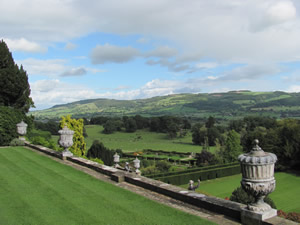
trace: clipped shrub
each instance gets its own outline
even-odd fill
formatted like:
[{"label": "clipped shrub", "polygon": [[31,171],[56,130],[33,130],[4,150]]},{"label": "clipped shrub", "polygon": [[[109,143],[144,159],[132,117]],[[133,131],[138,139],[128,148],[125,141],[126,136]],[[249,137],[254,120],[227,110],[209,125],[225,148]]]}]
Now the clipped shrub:
[{"label": "clipped shrub", "polygon": [[199,179],[203,181],[204,180],[214,179],[216,178],[228,176],[238,174],[240,173],[240,167],[241,166],[238,165],[234,166],[230,166],[218,168],[203,170],[192,172],[189,171],[189,170],[184,173],[168,176],[161,176],[157,177],[155,175],[151,177],[155,179],[158,179],[164,182],[169,183],[176,185],[180,185],[188,183],[189,180],[195,180]]},{"label": "clipped shrub", "polygon": [[163,172],[168,172],[171,167],[171,164],[169,162],[165,161],[160,161],[156,162],[156,165],[155,165],[158,170],[158,171]]},{"label": "clipped shrub", "polygon": [[32,144],[39,145],[41,145],[48,148],[58,151],[59,150],[63,150],[61,149],[60,149],[52,139],[46,139],[45,137],[41,136],[32,136],[30,140]]},{"label": "clipped shrub", "polygon": [[157,171],[157,167],[156,169],[155,165],[151,165],[153,166],[150,166],[146,168],[141,169],[142,175],[143,175],[146,176],[144,175],[155,174]]},{"label": "clipped shrub", "polygon": [[16,124],[20,123],[22,119],[24,122],[28,124],[28,129],[29,131],[32,122],[30,117],[27,117],[18,110],[9,107],[1,106],[0,107],[0,146],[3,146],[11,144],[10,143],[13,139],[18,137]]},{"label": "clipped shrub", "polygon": [[21,140],[17,138],[14,138],[10,143],[9,145],[12,146],[24,146],[25,145],[24,141]]},{"label": "clipped shrub", "polygon": [[122,150],[119,149],[115,150],[111,150],[105,147],[100,141],[96,140],[95,140],[90,148],[87,153],[87,157],[90,158],[96,158],[101,159],[104,163],[106,165],[110,166],[114,164],[113,157],[113,155],[117,152],[122,158]]}]

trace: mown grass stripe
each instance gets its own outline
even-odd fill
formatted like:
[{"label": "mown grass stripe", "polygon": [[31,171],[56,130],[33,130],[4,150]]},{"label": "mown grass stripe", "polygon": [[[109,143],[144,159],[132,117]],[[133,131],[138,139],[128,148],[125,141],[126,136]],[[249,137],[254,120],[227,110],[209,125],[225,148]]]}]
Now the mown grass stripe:
[{"label": "mown grass stripe", "polygon": [[99,181],[88,175],[24,148],[6,148],[0,150],[0,176],[1,184],[0,188],[1,198],[5,201],[0,201],[0,221],[5,221],[5,224],[134,224],[214,224],[198,217],[190,215],[154,202],[125,190],[119,188],[113,185]]}]

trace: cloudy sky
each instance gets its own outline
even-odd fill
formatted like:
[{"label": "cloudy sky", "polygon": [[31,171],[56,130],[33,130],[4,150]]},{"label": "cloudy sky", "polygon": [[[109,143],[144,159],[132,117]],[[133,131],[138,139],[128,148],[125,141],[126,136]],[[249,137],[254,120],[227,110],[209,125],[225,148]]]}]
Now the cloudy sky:
[{"label": "cloudy sky", "polygon": [[110,0],[0,0],[0,38],[6,42],[17,64],[22,65],[28,73],[32,96],[37,109],[49,108],[54,105],[91,98],[136,99],[178,93],[206,93],[245,89],[255,91],[270,91],[279,90],[293,92],[300,92],[300,1],[294,0],[161,0],[124,0],[120,1]]}]

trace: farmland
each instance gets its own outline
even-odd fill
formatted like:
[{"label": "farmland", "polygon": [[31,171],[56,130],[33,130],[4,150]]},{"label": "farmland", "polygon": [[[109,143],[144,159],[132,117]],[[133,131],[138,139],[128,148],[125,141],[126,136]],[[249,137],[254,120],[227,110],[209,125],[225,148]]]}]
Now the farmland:
[{"label": "farmland", "polygon": [[64,115],[70,114],[74,117],[80,118],[84,117],[89,118],[96,116],[133,116],[138,114],[147,117],[169,115],[173,115],[192,118],[196,120],[200,118],[206,118],[213,116],[218,119],[227,120],[240,118],[245,116],[254,115],[269,116],[278,118],[291,117],[300,118],[299,110],[300,108],[300,93],[270,92],[235,91],[224,93],[180,94],[156,97],[146,99],[130,100],[97,99],[85,100],[61,105],[57,105],[49,109],[30,112],[37,119],[57,119]]},{"label": "farmland", "polygon": [[[148,149],[169,151],[188,152],[195,152],[193,153],[201,152],[202,148],[201,146],[195,145],[192,142],[192,137],[190,132],[184,138],[171,139],[164,133],[149,132],[148,130],[139,130],[135,133],[117,132],[110,134],[106,134],[102,133],[104,127],[96,125],[89,125],[85,126],[88,136],[85,140],[87,144],[87,149],[91,146],[94,140],[98,140],[102,142],[105,146],[111,149],[121,149],[126,152],[140,151],[144,149]],[[209,151],[213,152],[215,151],[215,147],[210,147]],[[56,136],[52,137],[56,140],[59,138]]]}]

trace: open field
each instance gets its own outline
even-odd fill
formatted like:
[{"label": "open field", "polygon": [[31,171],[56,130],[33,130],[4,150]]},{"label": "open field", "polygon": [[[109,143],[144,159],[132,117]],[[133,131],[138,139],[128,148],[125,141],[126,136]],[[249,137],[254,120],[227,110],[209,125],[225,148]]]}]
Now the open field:
[{"label": "open field", "polygon": [[44,224],[142,224],[213,224],[202,219],[162,205],[108,183],[100,181],[86,174],[52,160],[22,147],[15,147],[13,148],[0,148],[0,218],[1,224]]},{"label": "open field", "polygon": [[[287,212],[300,212],[300,203],[298,200],[298,196],[300,196],[300,187],[299,189],[300,181],[300,177],[294,174],[279,172],[275,174],[276,184],[276,188],[274,192],[269,195],[275,203],[277,207],[277,209],[281,209]],[[213,180],[203,181],[197,191],[208,194],[218,197],[222,198],[229,197],[235,188],[236,189],[240,184],[241,178],[241,174],[232,176],[220,178]],[[187,185],[182,185],[182,187],[187,187]]]},{"label": "open field", "polygon": [[[86,125],[86,129],[88,136],[85,140],[87,144],[87,150],[91,146],[94,140],[98,140],[102,142],[105,146],[111,149],[121,149],[126,152],[140,151],[144,149],[163,150],[167,151],[190,152],[201,152],[202,148],[201,146],[194,145],[192,142],[192,138],[191,133],[188,133],[186,137],[182,138],[170,139],[167,134],[163,133],[150,132],[146,130],[139,130],[135,133],[117,132],[110,134],[106,134],[102,133],[103,127],[98,125]],[[212,152],[216,149],[214,147],[210,147],[210,151]]]}]

